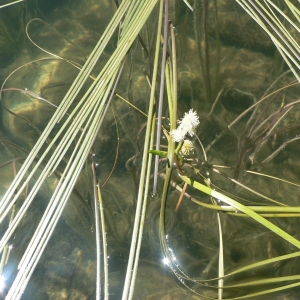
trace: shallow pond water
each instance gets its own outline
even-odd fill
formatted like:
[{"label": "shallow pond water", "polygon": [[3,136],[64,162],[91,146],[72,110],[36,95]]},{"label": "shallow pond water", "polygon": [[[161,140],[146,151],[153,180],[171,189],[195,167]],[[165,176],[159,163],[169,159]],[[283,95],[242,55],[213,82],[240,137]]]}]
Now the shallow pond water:
[{"label": "shallow pond water", "polygon": [[[182,1],[170,1],[170,17],[176,29],[176,41],[178,61],[178,119],[192,107],[199,114],[200,124],[197,133],[207,154],[206,162],[200,144],[193,139],[195,149],[191,159],[204,176],[209,177],[213,187],[233,195],[245,203],[256,205],[270,204],[259,197],[259,193],[292,206],[299,206],[299,187],[253,173],[258,172],[299,184],[299,141],[288,142],[298,136],[299,110],[296,106],[279,120],[281,107],[298,99],[299,86],[287,88],[258,105],[228,129],[229,125],[242,113],[269,93],[290,83],[294,77],[289,73],[274,81],[288,69],[269,38],[234,0],[208,1],[207,12],[203,10],[202,1],[195,0],[193,13]],[[2,197],[59,105],[117,8],[115,1],[105,0],[97,1],[71,0],[57,1],[31,0],[0,9],[0,82],[3,90],[1,94],[0,155],[0,196]],[[109,261],[109,281],[110,299],[121,300],[130,246],[139,181],[146,117],[118,97],[113,97],[112,110],[108,110],[92,149],[47,246],[43,252],[21,299],[94,299],[96,295],[96,249],[91,156],[96,164],[96,172],[100,185],[109,180],[102,190]],[[169,189],[165,218],[168,248],[174,255],[175,265],[192,279],[206,280],[218,277],[219,232],[216,212],[200,206],[185,197],[178,212],[174,210],[180,194],[173,185],[184,186],[175,167],[172,177],[173,184]],[[162,253],[159,237],[159,214],[165,164],[161,163],[158,194],[153,198],[150,191],[138,271],[133,299],[201,299],[218,297],[217,288],[208,286],[207,282],[200,285],[176,275],[169,267]],[[295,252],[296,248],[256,222],[247,218],[221,213],[224,248],[225,274],[251,263]],[[150,91],[147,76],[151,76],[157,19],[157,7],[138,38],[144,42],[134,42],[116,92],[144,112],[147,111]],[[70,149],[54,171],[44,182],[17,229],[9,240],[9,257],[3,269],[4,286],[0,292],[3,300],[17,274],[17,266],[20,261],[67,163],[72,154]],[[299,274],[298,257],[226,279],[224,286],[248,281]],[[115,33],[92,72],[90,81],[85,84],[74,103],[50,135],[47,144],[53,138],[110,56],[118,43]],[[299,218],[272,218],[272,222],[299,240]],[[250,299],[298,299],[300,290],[296,288]],[[223,290],[225,300],[262,290],[260,286]],[[17,212],[38,176],[31,179],[13,208]],[[188,189],[188,193],[195,199],[210,203],[210,198],[196,190]],[[9,222],[8,217],[3,220],[0,233],[4,234]],[[275,123],[279,132],[266,136]],[[166,117],[163,124],[167,131],[169,125]],[[164,115],[168,118],[168,110],[165,102]],[[234,184],[231,178],[249,188]],[[250,188],[255,190],[257,194],[249,193]],[[161,143],[167,145],[164,136]],[[38,174],[44,169],[41,165]]]}]

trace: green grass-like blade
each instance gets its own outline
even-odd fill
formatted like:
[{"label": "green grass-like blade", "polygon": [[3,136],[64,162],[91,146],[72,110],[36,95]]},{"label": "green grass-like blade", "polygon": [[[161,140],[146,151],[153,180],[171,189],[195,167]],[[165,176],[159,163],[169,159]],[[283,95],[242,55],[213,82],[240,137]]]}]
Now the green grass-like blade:
[{"label": "green grass-like blade", "polygon": [[185,176],[181,176],[182,180],[197,189],[203,192],[224,202],[233,207],[238,211],[240,211],[246,214],[250,217],[269,229],[296,247],[300,249],[300,241],[296,239],[292,236],[269,221],[262,217],[251,209],[228,197],[196,181],[193,181],[189,178]]}]

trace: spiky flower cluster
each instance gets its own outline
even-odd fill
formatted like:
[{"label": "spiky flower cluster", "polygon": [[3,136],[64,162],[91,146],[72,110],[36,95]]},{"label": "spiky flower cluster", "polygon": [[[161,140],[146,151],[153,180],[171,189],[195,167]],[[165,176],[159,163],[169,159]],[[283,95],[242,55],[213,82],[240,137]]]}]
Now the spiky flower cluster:
[{"label": "spiky flower cluster", "polygon": [[183,143],[183,144],[180,151],[182,155],[187,156],[188,156],[194,153],[194,146],[192,142],[193,141],[188,140],[184,140]]},{"label": "spiky flower cluster", "polygon": [[179,127],[178,125],[177,129],[171,131],[170,134],[172,137],[174,142],[183,142],[186,135],[188,133],[191,137],[194,136],[195,132],[194,132],[196,127],[198,126],[200,122],[196,112],[191,109],[190,109],[188,113],[185,113],[184,117],[180,120],[178,121]]}]

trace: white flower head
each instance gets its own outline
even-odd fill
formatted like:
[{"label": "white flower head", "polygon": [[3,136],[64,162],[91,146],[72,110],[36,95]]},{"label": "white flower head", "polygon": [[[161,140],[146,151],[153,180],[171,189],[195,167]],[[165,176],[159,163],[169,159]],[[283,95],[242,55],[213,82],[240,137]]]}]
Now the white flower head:
[{"label": "white flower head", "polygon": [[182,130],[182,129],[178,127],[177,129],[171,131],[170,134],[172,137],[174,142],[181,142],[183,141],[186,134],[186,132]]},{"label": "white flower head", "polygon": [[198,117],[196,112],[191,109],[190,109],[188,113],[185,113],[183,119],[177,122],[184,128],[194,128],[198,126],[200,124],[199,117]]},{"label": "white flower head", "polygon": [[183,118],[177,122],[179,125],[177,129],[171,131],[170,133],[172,137],[174,142],[183,142],[186,134],[188,134],[192,137],[195,133],[195,129],[199,124],[200,122],[196,112],[191,109],[190,109],[188,113],[185,113]]}]

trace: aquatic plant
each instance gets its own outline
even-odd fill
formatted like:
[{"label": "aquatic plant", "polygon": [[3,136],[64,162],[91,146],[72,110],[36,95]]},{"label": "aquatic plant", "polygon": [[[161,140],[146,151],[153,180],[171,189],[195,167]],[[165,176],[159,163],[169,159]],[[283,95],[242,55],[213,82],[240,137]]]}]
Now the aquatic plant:
[{"label": "aquatic plant", "polygon": [[[225,84],[224,74],[228,73],[227,66],[222,70],[220,32],[217,0],[210,7],[208,1],[196,2],[193,24],[197,46],[191,41],[191,48],[198,51],[200,80],[204,92],[197,94],[197,100],[191,100],[187,109],[181,111],[178,96],[185,92],[182,76],[188,74],[192,78],[193,71],[187,71],[185,65],[179,65],[180,35],[169,18],[169,1],[159,1],[159,7],[155,7],[157,1],[124,1],[120,4],[104,32],[88,57],[80,50],[80,58],[71,59],[45,50],[50,57],[36,59],[17,68],[7,76],[1,88],[1,101],[6,123],[21,119],[31,130],[29,142],[19,145],[20,135],[10,141],[1,136],[1,144],[12,157],[0,166],[13,165],[14,177],[0,203],[0,217],[3,234],[0,244],[2,253],[1,272],[7,267],[12,241],[22,226],[29,223],[35,227],[19,264],[17,273],[5,299],[20,299],[40,261],[54,231],[78,186],[90,191],[80,196],[80,205],[81,224],[69,221],[73,229],[84,227],[82,235],[91,230],[83,215],[93,213],[93,236],[95,240],[96,268],[95,297],[107,299],[115,290],[109,285],[112,275],[109,249],[111,237],[124,243],[123,236],[131,235],[131,245],[125,243],[129,254],[126,264],[125,282],[122,287],[122,299],[132,299],[138,286],[136,281],[143,251],[149,252],[150,245],[144,235],[146,219],[154,220],[150,235],[159,238],[161,251],[156,254],[187,290],[184,297],[190,292],[207,299],[244,299],[287,290],[299,286],[299,276],[284,267],[283,262],[299,258],[300,242],[295,232],[290,232],[289,226],[280,222],[282,218],[298,218],[300,213],[297,199],[291,192],[293,188],[299,189],[298,183],[284,174],[272,173],[275,164],[269,164],[282,154],[284,148],[299,141],[297,115],[293,113],[299,102],[293,95],[298,93],[297,83],[288,71],[277,77],[258,101],[251,93]],[[119,134],[120,125],[130,141],[130,148],[135,150],[126,164],[135,182],[136,196],[131,206],[120,203],[112,193],[102,187],[97,156],[93,149],[99,137],[111,136],[112,123]],[[238,1],[270,36],[298,80],[299,46],[280,17],[284,17],[298,33],[299,10],[286,0],[286,4],[294,16],[295,20],[271,1],[253,5],[253,1]],[[9,79],[22,74],[20,69],[55,60],[80,71],[69,85],[63,80],[47,86],[40,92],[27,87],[11,86]],[[147,109],[147,122],[134,118],[140,130],[133,131],[126,119],[131,113],[120,113],[122,104],[114,105],[111,100],[116,96],[134,109],[138,107],[117,93],[118,88],[128,90],[128,95],[141,88],[138,84],[143,80],[149,85],[147,89],[148,99],[138,110],[138,114]],[[52,117],[41,123],[19,107],[15,108],[5,96],[10,94],[37,102],[54,111]],[[168,228],[167,218],[174,193],[178,202],[175,209],[178,217],[171,224],[181,224],[186,227],[179,231],[186,240],[176,244],[177,233]],[[143,77],[134,78],[134,58],[127,67],[126,58],[137,55],[139,46],[146,66],[143,70]],[[47,89],[61,87],[69,86],[62,100],[56,102],[47,98]],[[109,156],[113,166],[103,184],[110,182],[122,146],[118,135],[114,159],[109,145]],[[65,36],[40,19],[34,19],[27,24],[26,32],[30,40],[41,49],[31,37],[29,27],[38,22],[71,43]],[[227,109],[227,99],[238,95],[237,99],[244,99],[241,111]],[[32,207],[40,208],[41,218],[25,220]],[[159,219],[154,218],[152,210],[146,211],[156,198],[159,204]],[[48,191],[46,204],[41,208],[37,201],[39,191]],[[243,254],[249,249],[255,253],[256,246],[268,254],[257,257]],[[156,25],[153,39],[147,30],[148,18]],[[268,247],[259,244],[259,236],[269,236]],[[103,120],[111,104],[113,109],[107,126]],[[270,18],[265,26],[254,11],[266,13],[262,19]],[[278,186],[288,198],[278,195],[269,187]],[[283,251],[277,251],[272,245],[273,240],[282,243]],[[209,17],[212,10],[215,30],[210,29]],[[116,43],[111,55],[104,53],[111,44]],[[257,224],[262,225],[262,231],[254,238]],[[121,223],[123,231],[118,229],[118,218],[123,218],[127,221]],[[120,78],[127,74],[125,89]],[[114,182],[114,189],[118,190],[123,184]],[[279,35],[271,21],[282,30]],[[242,261],[243,256],[251,257],[251,261]],[[211,51],[215,43],[215,60]],[[267,218],[278,218],[272,222]],[[189,248],[198,249],[194,253]]]}]

